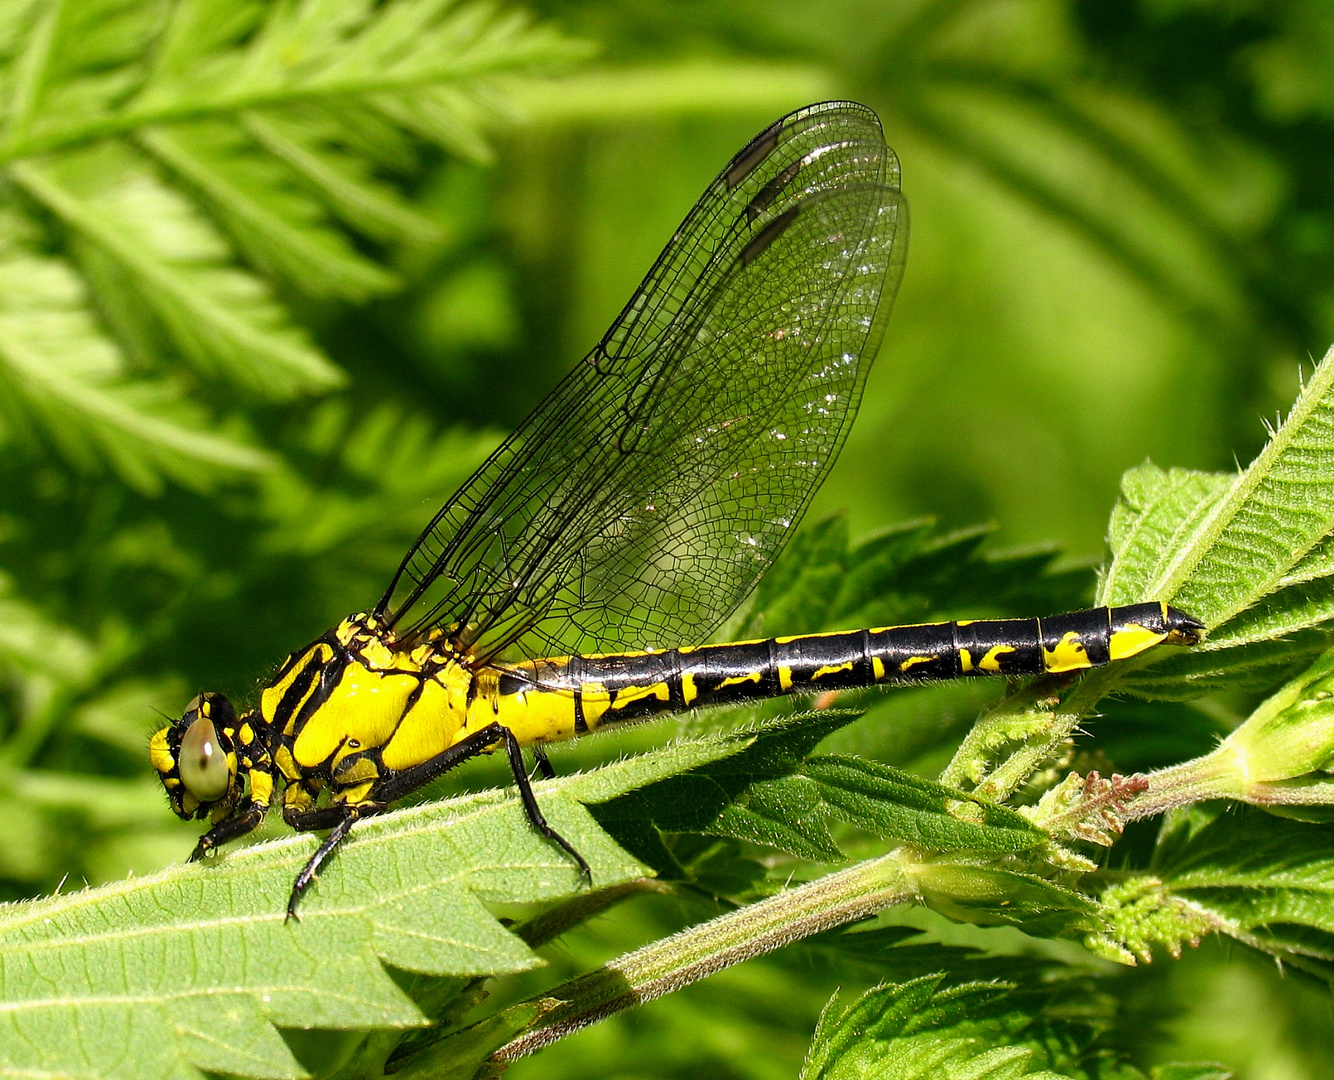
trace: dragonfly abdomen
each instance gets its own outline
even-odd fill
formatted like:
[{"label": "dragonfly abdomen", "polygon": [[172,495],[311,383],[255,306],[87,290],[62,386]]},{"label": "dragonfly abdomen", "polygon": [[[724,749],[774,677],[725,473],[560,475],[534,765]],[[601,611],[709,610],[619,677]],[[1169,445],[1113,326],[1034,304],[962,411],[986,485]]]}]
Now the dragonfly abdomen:
[{"label": "dragonfly abdomen", "polygon": [[942,622],[725,643],[652,652],[570,657],[562,674],[573,715],[573,735],[613,723],[692,708],[790,694],[990,675],[1032,675],[1083,670],[1133,656],[1160,643],[1194,644],[1203,626],[1192,618],[1159,602],[1112,608],[1103,607],[1043,618]]}]

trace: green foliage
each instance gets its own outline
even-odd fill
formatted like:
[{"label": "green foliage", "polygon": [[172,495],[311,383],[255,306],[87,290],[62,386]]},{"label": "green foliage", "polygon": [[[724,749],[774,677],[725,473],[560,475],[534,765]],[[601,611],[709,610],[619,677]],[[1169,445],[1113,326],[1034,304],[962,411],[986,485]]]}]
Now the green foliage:
[{"label": "green foliage", "polygon": [[0,358],[12,405],[10,439],[29,428],[46,437],[78,468],[105,463],[135,487],[156,492],[165,478],[201,487],[226,472],[264,468],[265,454],[212,434],[218,409],[187,408],[181,397],[212,405],[239,394],[279,399],[329,390],[344,379],[277,296],[282,291],[355,301],[397,289],[397,277],[358,247],[356,240],[428,242],[440,232],[375,173],[411,170],[420,140],[476,156],[486,154],[483,129],[495,110],[493,82],[574,57],[579,48],[523,18],[473,5],[410,0],[376,6],[356,0],[288,5],[83,0],[73,4],[11,4],[0,44],[0,83],[9,106],[0,151],[9,188],[0,272],[28,285],[5,293],[12,328]]},{"label": "green foliage", "polygon": [[[284,924],[281,898],[312,849],[311,840],[293,838],[240,852],[221,869],[199,867],[11,907],[0,930],[3,941],[6,1009],[3,1063],[7,1070],[111,1076],[188,1075],[190,1063],[202,1068],[266,1077],[299,1077],[301,1070],[270,1024],[301,1028],[410,1028],[423,1022],[422,1014],[380,965],[437,976],[521,971],[539,962],[520,940],[502,929],[483,902],[538,902],[569,895],[578,885],[578,870],[530,829],[515,801],[486,795],[427,807],[370,824],[321,883],[319,903],[309,904],[300,925]],[[560,781],[571,793],[544,792],[543,805],[554,824],[581,847],[600,885],[611,886],[636,877],[641,869],[600,836],[574,799],[588,795],[590,780]],[[590,784],[594,796],[643,779],[643,765],[602,774]],[[59,997],[49,994],[51,971],[66,970]]]},{"label": "green foliage", "polygon": [[[0,8],[0,893],[24,901],[0,913],[4,1068],[102,1075],[448,1075],[471,1076],[497,1048],[542,1031],[553,989],[585,975],[630,994],[667,992],[747,955],[751,961],[511,1065],[516,1075],[791,1076],[814,1029],[805,1075],[1221,1079],[1227,1068],[1169,1063],[1240,1045],[1249,1022],[1297,1078],[1324,1075],[1331,976],[1325,683],[1332,573],[1328,364],[1244,475],[1228,469],[1263,441],[1252,416],[1290,404],[1298,362],[1334,339],[1329,16],[1313,3],[1133,5],[974,0],[959,4],[773,3],[547,5],[562,29],[508,6],[446,1],[16,0]],[[656,725],[562,748],[542,805],[595,865],[591,894],[503,794],[457,795],[503,773],[485,764],[435,787],[444,800],[369,824],[321,878],[301,925],[281,925],[282,898],[308,838],[232,852],[217,866],[158,870],[190,848],[143,763],[145,732],[203,687],[245,695],[288,650],[374,599],[422,521],[607,323],[708,175],[758,124],[803,101],[839,93],[879,108],[904,162],[918,242],[885,357],[824,505],[853,510],[808,524],[731,630],[737,637],[1084,607],[1092,577],[1047,546],[998,552],[986,543],[1061,539],[1080,557],[1093,553],[1120,478],[1099,596],[1108,602],[1172,597],[1212,626],[1202,648],[1155,653],[1079,684],[967,685],[764,705],[683,718],[677,744]],[[848,883],[872,874],[905,919],[908,896],[934,907],[925,939],[891,924],[838,933],[829,921],[865,915]],[[1208,985],[1190,949],[1215,937],[1284,965],[1285,982],[1233,961]],[[1139,972],[1085,969],[1074,941]],[[1179,1012],[1208,1032],[1184,1053]]]},{"label": "green foliage", "polygon": [[[843,1009],[836,994],[821,1016],[810,1051],[801,1074],[802,1080],[858,1080],[873,1077],[941,1077],[950,1080],[1078,1080],[1113,1077],[1117,1080],[1139,1080],[1145,1073],[1118,1062],[1096,1043],[1113,1021],[1113,1003],[1094,992],[1086,979],[1070,978],[1056,982],[1034,979],[1024,984],[998,981],[943,985],[944,975],[938,974],[903,983],[888,983],[873,988]],[[1225,1080],[1229,1072],[1217,1066],[1173,1064],[1152,1071],[1150,1080]]]},{"label": "green foliage", "polygon": [[[1167,597],[1210,625],[1214,648],[1271,639],[1320,624],[1324,613],[1312,600],[1311,584],[1321,581],[1320,561],[1306,561],[1323,543],[1334,526],[1334,495],[1321,480],[1334,466],[1329,456],[1334,430],[1329,380],[1334,379],[1334,365],[1323,362],[1303,389],[1294,408],[1250,467],[1231,484],[1222,478],[1141,471],[1133,489],[1139,512],[1123,507],[1113,528],[1112,563],[1100,597],[1105,603],[1118,604],[1127,593]],[[1141,573],[1118,575],[1117,559],[1137,534],[1159,541],[1158,559],[1146,559],[1140,546]],[[1307,587],[1300,596],[1284,595],[1283,582],[1296,578]]]},{"label": "green foliage", "polygon": [[1334,612],[1323,598],[1331,579],[1325,544],[1334,522],[1320,478],[1330,471],[1329,388],[1321,381],[1334,375],[1334,365],[1323,363],[1267,446],[1246,471],[1235,477],[1141,467],[1128,477],[1110,529],[1112,559],[1098,596],[1101,602],[1115,604],[1132,595],[1160,596],[1190,611],[1211,626],[1208,644],[1198,654],[1127,685],[1151,696],[1160,696],[1174,680],[1180,685],[1257,687],[1319,648],[1322,639],[1307,632],[1323,628]]},{"label": "green foliage", "polygon": [[1252,809],[1224,814],[1215,809],[1177,814],[1163,832],[1154,869],[1164,881],[1168,902],[1183,902],[1193,908],[1192,917],[1270,954],[1296,970],[1305,971],[1327,982],[1334,981],[1334,923],[1330,899],[1334,880],[1334,851],[1328,826],[1280,818]]},{"label": "green foliage", "polygon": [[[1063,850],[1060,842],[1112,843],[1118,830],[1105,816],[1154,793],[1152,776],[1136,789],[1086,785],[1029,815],[873,761],[812,752],[857,714],[828,710],[700,737],[541,788],[544,807],[556,826],[592,858],[596,883],[611,895],[643,870],[611,842],[612,837],[665,875],[704,886],[729,879],[770,898],[646,950],[548,997],[565,1002],[551,1031],[580,1026],[581,1010],[659,995],[714,955],[722,965],[828,925],[867,914],[857,897],[917,896],[952,919],[983,925],[1011,925],[1038,937],[1084,935],[1106,956],[1148,959],[1156,942],[1173,951],[1211,929],[1311,966],[1325,961],[1317,935],[1327,933],[1310,840],[1295,846],[1271,825],[1257,837],[1214,839],[1205,828],[1182,843],[1166,832],[1161,846],[1173,855],[1148,876],[1092,895],[1097,866]],[[529,904],[571,892],[578,875],[561,853],[525,827],[513,801],[485,794],[405,811],[369,823],[322,879],[299,928],[282,925],[280,898],[310,842],[292,839],[251,849],[224,862],[17,908],[9,947],[99,975],[114,970],[102,954],[115,949],[115,993],[149,1001],[209,993],[222,974],[197,958],[252,957],[245,976],[229,975],[230,993],[242,999],[229,1027],[174,1013],[143,1020],[144,1005],[99,1019],[112,1042],[63,1039],[110,990],[96,978],[54,1007],[19,975],[6,986],[7,998],[40,1003],[12,1033],[42,1053],[10,1061],[13,1068],[98,1068],[127,1030],[161,1048],[166,1022],[180,1034],[178,1063],[237,1068],[259,1075],[295,1075],[295,1062],[255,1024],[392,1030],[420,1022],[419,1006],[393,1008],[379,960],[443,983],[417,985],[437,1019],[467,993],[467,977],[495,976],[532,966],[536,959],[477,903]],[[879,990],[818,1031],[811,1075],[859,1073],[897,1061],[903,1069],[1017,1077],[1034,1072],[1033,1050],[1010,1039],[1035,1019],[1012,1011],[1008,988],[964,986],[935,997],[938,980]],[[776,890],[754,874],[723,867],[748,858],[739,848],[713,852],[693,875],[668,846],[676,834],[712,835],[824,863],[845,857],[830,828],[835,824],[890,843],[891,854],[794,890]],[[932,563],[938,548],[919,526],[870,541],[850,606],[886,605],[912,580],[929,597],[931,577],[913,570]],[[823,582],[837,581],[849,551],[836,518],[816,527],[767,584],[757,603],[795,610]],[[466,1075],[503,1042],[519,1046],[544,1010],[524,1004],[438,1044],[415,1044],[424,1068]],[[395,1044],[378,1035],[354,1052],[359,1075],[377,1069]],[[361,968],[301,968],[299,955],[359,956]],[[1262,739],[1324,718],[1304,715],[1257,728]],[[992,577],[1033,573],[1031,563],[992,564]],[[1211,864],[1219,852],[1246,852],[1241,866]],[[1321,684],[1319,672],[1299,683],[1309,698]],[[812,617],[838,619],[843,610],[837,602]],[[1082,822],[1100,814],[1105,827],[1091,832]],[[1238,486],[1273,458],[1267,450]],[[1037,1040],[1047,1053],[1065,1036]],[[1198,530],[1175,542],[1189,549]],[[1064,1070],[1084,1051],[1060,1058]],[[1272,513],[1285,508],[1267,494]]]},{"label": "green foliage", "polygon": [[996,552],[981,549],[991,529],[973,528],[941,534],[931,519],[896,525],[853,545],[845,515],[834,515],[805,529],[757,589],[752,613],[735,631],[743,636],[813,632],[859,626],[891,625],[945,618],[947,613],[980,616],[1027,608],[1054,610],[1078,606],[1088,600],[1088,574],[1083,568],[1052,569],[1057,553],[1051,549]]}]

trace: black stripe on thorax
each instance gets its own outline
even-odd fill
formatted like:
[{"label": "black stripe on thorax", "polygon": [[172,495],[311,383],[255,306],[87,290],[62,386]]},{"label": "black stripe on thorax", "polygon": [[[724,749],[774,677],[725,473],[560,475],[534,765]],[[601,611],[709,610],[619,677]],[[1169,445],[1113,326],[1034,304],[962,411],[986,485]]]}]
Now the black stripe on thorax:
[{"label": "black stripe on thorax", "polygon": [[293,743],[307,722],[326,701],[341,679],[352,657],[348,650],[338,642],[332,631],[306,649],[307,654],[320,644],[328,644],[333,652],[332,658],[324,662],[313,660],[299,673],[283,696],[276,711],[275,726],[279,733],[283,731],[292,717],[292,713],[315,678],[319,681],[296,715],[290,739]]},{"label": "black stripe on thorax", "polygon": [[[300,707],[299,724],[313,712],[312,703],[322,703],[336,682],[336,677],[345,665],[346,659],[342,649],[335,645],[333,660],[324,663],[312,654],[321,642],[316,642],[300,655],[307,662],[297,673],[280,700],[275,710],[274,723],[280,732],[291,721],[295,711]],[[311,692],[311,687],[317,678],[322,683]],[[302,703],[310,692],[310,699]]]}]

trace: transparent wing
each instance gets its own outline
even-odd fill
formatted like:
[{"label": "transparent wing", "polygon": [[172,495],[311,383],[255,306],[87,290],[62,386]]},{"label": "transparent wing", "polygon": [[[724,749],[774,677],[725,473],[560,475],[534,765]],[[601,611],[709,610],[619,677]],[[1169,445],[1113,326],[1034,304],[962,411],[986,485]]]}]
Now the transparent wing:
[{"label": "transparent wing", "polygon": [[896,163],[873,112],[856,104],[834,101],[794,112],[754,138],[708,187],[602,341],[444,505],[408,554],[377,609],[407,639],[439,625],[482,658],[661,647],[705,639],[741,601],[779,553],[839,450],[855,412],[901,276],[908,221]]}]

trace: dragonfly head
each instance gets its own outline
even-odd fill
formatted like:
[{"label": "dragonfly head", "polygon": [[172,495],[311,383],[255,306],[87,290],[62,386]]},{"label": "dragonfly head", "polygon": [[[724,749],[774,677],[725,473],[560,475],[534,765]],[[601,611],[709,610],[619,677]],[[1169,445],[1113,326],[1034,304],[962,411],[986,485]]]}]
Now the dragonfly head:
[{"label": "dragonfly head", "polygon": [[202,818],[219,808],[230,809],[239,790],[235,737],[237,718],[233,705],[221,694],[207,693],[198,696],[191,701],[181,719],[155,733],[150,742],[150,758],[161,779],[175,813],[183,819]]}]

